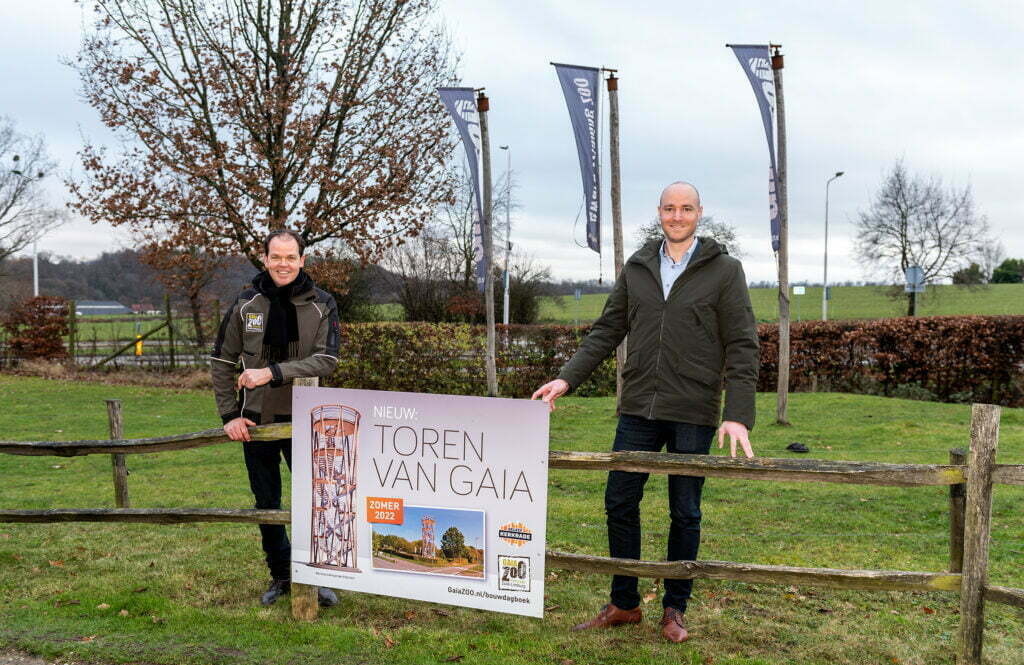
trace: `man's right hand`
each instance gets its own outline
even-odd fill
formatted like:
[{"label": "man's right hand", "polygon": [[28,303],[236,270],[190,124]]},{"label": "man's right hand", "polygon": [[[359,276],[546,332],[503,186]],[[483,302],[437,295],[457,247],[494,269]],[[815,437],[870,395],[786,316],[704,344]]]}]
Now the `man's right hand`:
[{"label": "man's right hand", "polygon": [[566,393],[569,389],[569,384],[565,381],[561,379],[556,379],[543,385],[532,395],[531,399],[535,400],[539,397],[549,405],[551,411],[555,411],[555,400]]},{"label": "man's right hand", "polygon": [[238,417],[225,424],[223,429],[230,439],[236,441],[251,441],[251,437],[247,427],[257,425],[248,418]]}]

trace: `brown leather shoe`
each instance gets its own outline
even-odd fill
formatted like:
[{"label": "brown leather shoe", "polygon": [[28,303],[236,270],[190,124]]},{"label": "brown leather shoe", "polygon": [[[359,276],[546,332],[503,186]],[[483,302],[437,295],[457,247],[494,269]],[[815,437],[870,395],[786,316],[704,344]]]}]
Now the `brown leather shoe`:
[{"label": "brown leather shoe", "polygon": [[619,608],[613,604],[609,603],[603,607],[597,615],[592,619],[588,621],[577,625],[573,627],[572,631],[578,631],[596,628],[608,628],[624,624],[633,624],[641,622],[642,618],[642,612],[639,607],[629,610],[624,610]]},{"label": "brown leather shoe", "polygon": [[671,642],[678,643],[688,640],[688,632],[683,623],[683,613],[677,609],[669,607],[664,609],[663,617],[660,622],[662,636]]}]

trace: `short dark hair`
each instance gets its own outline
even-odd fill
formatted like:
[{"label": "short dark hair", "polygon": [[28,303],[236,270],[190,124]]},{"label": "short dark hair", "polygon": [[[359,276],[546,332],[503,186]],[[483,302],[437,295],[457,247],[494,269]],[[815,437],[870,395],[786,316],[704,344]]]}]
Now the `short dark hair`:
[{"label": "short dark hair", "polygon": [[300,234],[293,230],[287,229],[279,229],[273,231],[266,236],[263,245],[265,255],[269,255],[269,243],[275,238],[283,236],[287,236],[293,239],[297,244],[300,256],[304,255],[304,250],[306,245],[304,240]]}]

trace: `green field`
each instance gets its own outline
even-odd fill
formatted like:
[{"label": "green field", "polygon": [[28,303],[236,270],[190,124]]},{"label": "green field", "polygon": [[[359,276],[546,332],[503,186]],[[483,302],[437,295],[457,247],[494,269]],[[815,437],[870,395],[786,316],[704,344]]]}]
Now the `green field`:
[{"label": "green field", "polygon": [[[795,665],[953,664],[958,622],[958,596],[938,593],[859,592],[698,580],[687,619],[693,638],[683,646],[666,644],[657,637],[658,600],[645,604],[643,624],[599,633],[570,633],[569,627],[593,614],[606,601],[607,577],[549,569],[546,618],[541,620],[361,594],[342,594],[342,602],[311,624],[292,621],[287,601],[265,609],[255,602],[267,583],[257,532],[252,525],[196,524],[167,526],[102,524],[0,525],[0,649],[13,648],[68,662],[165,663],[365,663],[369,664],[476,663]],[[947,490],[939,487],[906,488],[710,479],[705,488],[702,558],[765,564],[940,571],[947,567]],[[811,447],[810,458],[945,463],[949,448],[968,444],[969,406],[850,395],[801,393],[790,396],[791,428],[770,424],[775,400],[773,394],[759,394],[755,451],[762,456],[787,457],[786,444],[797,440]],[[105,438],[107,431],[104,398],[123,399],[126,436],[139,437],[199,430],[217,425],[212,396],[206,392],[76,383],[0,375],[0,437],[19,440]],[[224,445],[188,451],[128,456],[130,491],[134,507],[251,507],[240,448]],[[0,457],[0,508],[112,507],[110,457]],[[559,470],[549,473],[549,549],[605,555],[606,539],[602,506],[604,473]],[[990,583],[1024,588],[1024,488],[999,485],[994,490]],[[551,446],[560,450],[608,450],[614,426],[610,398],[563,398],[551,421]],[[1020,665],[1024,646],[1024,612],[1003,605],[987,604],[985,657],[990,665]],[[654,476],[643,507],[645,559],[663,559],[667,526],[664,476]],[[1024,409],[1003,409],[999,462],[1024,464]]]},{"label": "green field", "polygon": [[[976,314],[989,315],[1024,314],[1024,284],[997,284],[971,288],[951,285],[928,286],[928,293],[919,296],[918,315],[923,316]],[[906,315],[906,299],[894,300],[887,295],[887,287],[862,286],[858,287],[832,287],[829,308],[829,319],[853,319],[894,317]],[[581,323],[589,323],[600,316],[607,294],[588,294],[577,303],[571,295],[561,297],[561,305],[552,298],[543,299],[539,322],[574,324],[578,318]],[[805,296],[791,296],[791,317],[792,321],[821,319],[821,287],[807,287]],[[778,321],[778,289],[754,288],[749,290],[756,318],[759,322]]]},{"label": "green field", "polygon": [[[100,342],[114,340],[131,341],[137,333],[144,334],[166,322],[166,317],[161,315],[122,315],[115,317],[93,317],[83,316],[77,318],[78,334],[78,344],[87,346],[93,338]],[[401,320],[403,308],[396,303],[372,305],[375,318],[382,321]],[[184,317],[178,313],[174,320],[177,335],[183,335],[189,339],[194,338],[194,325],[191,317]],[[207,315],[204,325],[207,337],[207,342],[212,344],[212,339],[220,320]],[[150,336],[147,340],[166,340],[168,336],[167,329],[163,328]]]}]

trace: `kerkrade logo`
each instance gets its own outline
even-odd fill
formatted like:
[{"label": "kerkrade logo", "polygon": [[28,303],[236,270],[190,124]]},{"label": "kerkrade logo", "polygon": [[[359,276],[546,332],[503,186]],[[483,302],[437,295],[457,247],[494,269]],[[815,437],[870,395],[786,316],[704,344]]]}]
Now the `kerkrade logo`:
[{"label": "kerkrade logo", "polygon": [[500,527],[498,533],[499,538],[506,543],[517,547],[521,547],[527,542],[532,541],[532,533],[525,524],[517,522],[510,522]]}]

